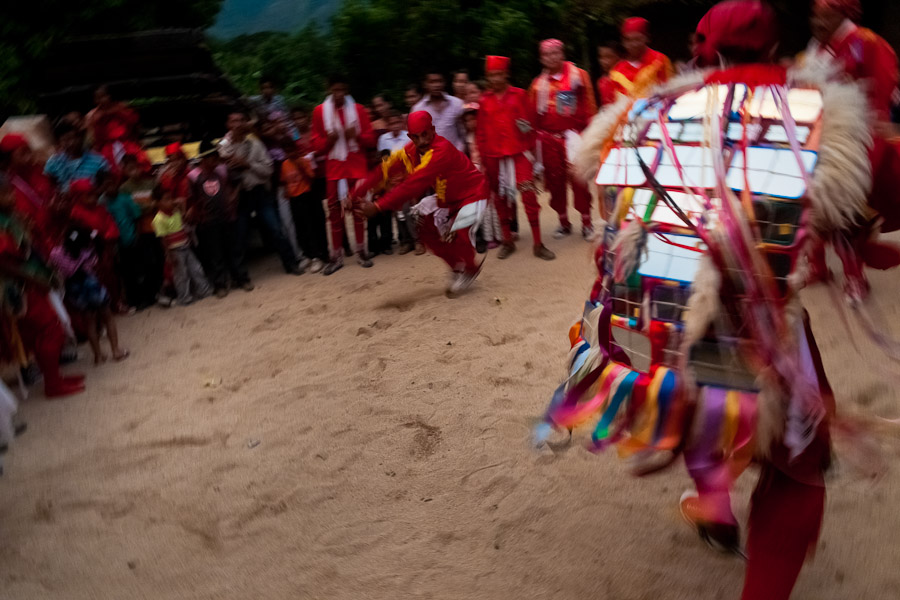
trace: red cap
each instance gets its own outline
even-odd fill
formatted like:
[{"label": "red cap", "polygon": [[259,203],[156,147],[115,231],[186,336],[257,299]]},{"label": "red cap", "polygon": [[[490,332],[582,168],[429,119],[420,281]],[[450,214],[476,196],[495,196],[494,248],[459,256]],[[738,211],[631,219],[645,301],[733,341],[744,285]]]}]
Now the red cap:
[{"label": "red cap", "polygon": [[635,33],[639,33],[649,37],[650,29],[650,24],[646,19],[638,17],[633,17],[625,20],[621,28],[621,34],[626,35]]},{"label": "red cap", "polygon": [[69,192],[72,194],[85,194],[93,192],[95,189],[94,183],[89,178],[79,178],[70,183],[69,188]]},{"label": "red cap", "polygon": [[697,28],[697,52],[701,62],[708,65],[717,63],[717,56],[721,49],[726,48],[754,52],[758,54],[760,60],[765,60],[778,43],[778,27],[775,13],[768,4],[760,0],[729,0],[715,5],[701,20]]},{"label": "red cap", "polygon": [[4,136],[0,142],[0,152],[11,153],[20,148],[30,146],[27,140],[23,135],[16,133],[11,133]]},{"label": "red cap", "polygon": [[168,158],[176,154],[180,154],[184,157],[184,153],[181,144],[177,142],[169,144],[165,148],[165,154]]},{"label": "red cap", "polygon": [[855,22],[859,22],[862,17],[862,8],[860,0],[816,0],[814,4],[814,9],[830,8],[842,14],[847,18]]},{"label": "red cap", "polygon": [[408,133],[418,135],[433,127],[433,123],[431,115],[425,111],[417,111],[409,114],[407,127]]},{"label": "red cap", "polygon": [[558,50],[563,51],[564,49],[564,45],[562,41],[558,39],[545,39],[540,44],[540,51]]},{"label": "red cap", "polygon": [[501,56],[489,56],[486,57],[485,66],[485,72],[498,71],[508,71],[510,64],[510,58]]}]

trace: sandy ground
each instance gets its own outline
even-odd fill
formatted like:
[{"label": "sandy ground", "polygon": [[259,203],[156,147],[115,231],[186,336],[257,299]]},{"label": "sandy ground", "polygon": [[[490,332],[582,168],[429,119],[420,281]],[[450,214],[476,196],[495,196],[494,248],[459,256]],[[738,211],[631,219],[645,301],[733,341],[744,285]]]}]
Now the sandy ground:
[{"label": "sandy ground", "polygon": [[[490,259],[473,293],[456,301],[444,299],[445,270],[435,257],[384,257],[369,271],[352,264],[332,277],[279,275],[272,260],[256,267],[257,290],[170,311],[154,309],[121,321],[122,336],[134,355],[126,364],[89,368],[89,393],[64,401],[29,400],[21,410],[31,427],[10,452],[0,487],[0,598],[6,599],[442,599],[734,599],[739,595],[743,564],[707,550],[677,516],[677,499],[690,482],[681,467],[641,482],[628,477],[614,454],[594,457],[577,447],[559,455],[529,448],[530,428],[562,376],[569,324],[577,317],[594,277],[587,244],[575,238],[548,242],[560,258],[543,264],[523,250],[504,263]],[[893,468],[877,483],[862,481],[842,464],[830,482],[824,536],[815,561],[803,572],[795,600],[900,599],[900,474]],[[839,401],[892,417],[900,416],[897,393],[872,364],[881,360],[865,343],[857,354],[821,291],[806,297]],[[898,334],[900,279],[896,273],[872,275],[877,297]],[[741,480],[734,507],[744,520],[755,472]],[[897,450],[889,445],[885,457],[896,462]]]}]

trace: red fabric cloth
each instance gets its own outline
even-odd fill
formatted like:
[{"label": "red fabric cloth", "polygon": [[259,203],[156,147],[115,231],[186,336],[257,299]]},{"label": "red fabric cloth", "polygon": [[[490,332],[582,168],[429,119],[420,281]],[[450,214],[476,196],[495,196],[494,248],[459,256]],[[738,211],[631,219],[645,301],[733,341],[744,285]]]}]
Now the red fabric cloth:
[{"label": "red fabric cloth", "polygon": [[69,192],[71,195],[84,194],[95,191],[95,187],[91,179],[81,178],[72,182],[69,187]]},{"label": "red fabric cloth", "polygon": [[892,104],[892,96],[900,80],[897,57],[892,47],[882,38],[869,29],[863,28],[855,28],[841,39],[832,39],[827,45],[827,50],[832,53],[843,66],[846,73],[854,79],[864,82],[870,104],[880,120],[889,121]]},{"label": "red fabric cloth", "polygon": [[493,157],[514,156],[534,148],[535,137],[533,132],[522,133],[516,122],[521,119],[534,127],[536,116],[525,90],[510,86],[503,95],[499,95],[491,91],[484,92],[480,100],[477,118],[476,140],[481,157]]},{"label": "red fabric cloth", "polygon": [[602,77],[597,80],[596,89],[598,99],[600,107],[608,106],[616,101],[616,97],[618,93],[618,86],[608,75]]},{"label": "red fabric cloth", "polygon": [[615,65],[610,73],[610,77],[615,85],[617,92],[630,96],[643,90],[635,90],[635,83],[643,84],[650,86],[668,81],[674,72],[670,60],[664,54],[649,48],[641,59],[636,65],[627,60],[622,60]]},{"label": "red fabric cloth", "polygon": [[558,213],[562,225],[569,226],[569,220],[567,214],[568,196],[567,192],[568,184],[572,185],[574,201],[574,207],[582,216],[582,224],[591,224],[591,206],[592,200],[590,192],[586,185],[576,178],[571,176],[564,137],[543,133],[538,137],[541,143],[543,163],[545,169],[544,176],[546,188],[551,193],[550,207]]},{"label": "red fabric cloth", "polygon": [[[533,184],[533,165],[524,154],[518,154],[514,158],[516,181],[521,193],[521,200],[532,231],[534,246],[540,246],[542,242],[539,217],[541,208]],[[488,156],[483,158],[483,166],[498,214],[505,242],[512,242],[511,224],[515,216],[515,205],[510,203],[506,198],[499,197],[499,182],[501,158]]]},{"label": "red fabric cloth", "polygon": [[[360,105],[356,103],[357,116],[359,127],[357,142],[360,147],[359,152],[349,152],[346,161],[338,161],[327,158],[325,160],[325,168],[326,178],[331,181],[335,181],[343,179],[360,179],[365,177],[367,173],[367,158],[365,149],[375,147],[376,139],[366,109]],[[314,109],[312,122],[314,151],[326,156],[331,149],[324,123],[323,112],[323,105],[319,105]],[[336,114],[342,125],[344,124],[343,110],[335,110]]]},{"label": "red fabric cloth", "polygon": [[[578,81],[570,81],[568,63],[561,72],[562,77],[558,80],[548,74],[543,73],[534,80],[529,90],[529,95],[536,118],[536,128],[541,131],[562,132],[569,130],[580,132],[586,128],[590,120],[597,111],[596,103],[589,75],[583,69],[577,68]],[[576,113],[570,116],[557,114],[557,95],[561,92],[574,92],[576,96]],[[549,97],[547,111],[544,115],[538,112],[538,89],[540,80],[545,77],[549,79]]]},{"label": "red fabric cloth", "polygon": [[884,233],[900,230],[900,200],[897,196],[898,180],[900,173],[900,140],[886,140],[882,137],[876,135],[870,157],[873,167],[873,187],[869,199],[869,205],[877,211],[884,220],[881,229]]},{"label": "red fabric cloth", "polygon": [[70,216],[72,221],[88,229],[96,230],[102,240],[107,241],[117,240],[119,237],[119,231],[115,221],[105,207],[98,205],[94,206],[90,206],[80,203],[76,203],[71,210]]},{"label": "red fabric cloth", "polygon": [[455,272],[461,272],[474,273],[478,270],[475,249],[471,242],[468,228],[458,231],[450,242],[445,242],[435,225],[433,217],[428,216],[419,221],[418,232],[419,240],[426,248],[443,261]]},{"label": "red fabric cloth", "polygon": [[696,29],[697,39],[697,53],[703,63],[709,65],[716,63],[719,51],[724,48],[739,49],[757,52],[761,60],[767,60],[771,52],[778,43],[778,27],[776,15],[769,5],[758,0],[731,0],[715,5],[703,18]]},{"label": "red fabric cloth", "polygon": [[485,72],[496,71],[508,71],[510,64],[510,58],[501,56],[487,56],[485,63]]},{"label": "red fabric cloth", "polygon": [[[327,201],[328,217],[331,233],[332,259],[337,259],[342,256],[343,248],[343,238],[345,230],[345,216],[344,209],[338,196],[338,180],[327,180]],[[353,211],[354,231],[354,240],[348,238],[348,242],[356,242],[351,247],[357,252],[364,250],[365,238],[365,219]],[[348,189],[352,192],[357,180],[348,180]]]},{"label": "red fabric cloth", "polygon": [[107,109],[96,108],[90,111],[86,117],[87,126],[92,135],[94,148],[101,149],[107,144],[115,140],[134,139],[134,133],[139,121],[138,113],[123,103],[117,103]]},{"label": "red fabric cloth", "polygon": [[649,37],[650,25],[646,19],[638,17],[633,17],[625,20],[621,28],[622,35],[626,35],[635,33],[639,33]]},{"label": "red fabric cloth", "polygon": [[[390,168],[391,175],[405,176],[403,181],[384,195],[377,203],[381,210],[399,210],[406,202],[417,201],[432,187],[435,191],[440,207],[449,209],[452,217],[462,206],[488,198],[487,182],[484,176],[473,164],[469,158],[441,136],[436,136],[430,150],[420,158],[414,144],[409,144],[403,149],[415,171],[410,174],[406,174],[404,163],[396,160]],[[374,184],[383,179],[383,171],[380,165],[366,180],[365,189],[371,188]]]},{"label": "red fabric cloth", "polygon": [[785,85],[787,77],[787,72],[785,68],[779,65],[765,64],[750,64],[733,67],[728,69],[712,71],[707,75],[705,80],[707,84],[727,84],[737,82],[741,82],[753,87],[757,87],[769,85]]},{"label": "red fabric cloth", "polygon": [[[127,156],[132,156],[136,159],[142,173],[150,173],[152,169],[152,165],[143,148],[140,144],[129,140],[120,140],[124,154],[121,154],[122,157]],[[115,175],[121,175],[121,165],[120,161],[117,157],[115,142],[110,142],[102,147],[99,152],[105,158],[112,169]]]},{"label": "red fabric cloth", "polygon": [[46,291],[38,289],[33,286],[26,286],[26,293],[27,313],[18,319],[17,323],[23,344],[27,350],[33,353],[44,377],[46,386],[51,389],[60,383],[61,377],[59,362],[62,349],[65,342],[65,332],[58,315],[50,302]]}]

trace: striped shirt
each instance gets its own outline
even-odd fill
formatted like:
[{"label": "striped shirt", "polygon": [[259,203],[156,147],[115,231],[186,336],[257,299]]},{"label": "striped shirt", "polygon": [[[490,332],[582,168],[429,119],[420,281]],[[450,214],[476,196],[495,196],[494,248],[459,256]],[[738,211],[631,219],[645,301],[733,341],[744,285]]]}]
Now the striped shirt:
[{"label": "striped shirt", "polygon": [[55,179],[63,193],[67,192],[70,184],[77,179],[86,178],[92,180],[96,186],[100,173],[107,174],[111,171],[108,161],[101,155],[92,151],[85,151],[80,157],[74,158],[63,152],[58,152],[49,158],[45,167],[45,174]]}]

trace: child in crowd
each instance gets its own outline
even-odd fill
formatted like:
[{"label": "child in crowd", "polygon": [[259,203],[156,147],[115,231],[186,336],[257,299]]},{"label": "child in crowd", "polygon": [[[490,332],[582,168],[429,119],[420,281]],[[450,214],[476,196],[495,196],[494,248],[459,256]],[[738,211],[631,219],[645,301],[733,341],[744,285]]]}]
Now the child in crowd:
[{"label": "child in crowd", "polygon": [[326,218],[323,202],[327,192],[327,185],[324,168],[325,156],[314,154],[310,112],[302,108],[296,108],[291,112],[294,122],[301,135],[297,145],[300,154],[308,161],[314,173],[310,189],[300,206],[303,210],[299,222],[295,221],[298,231],[297,235],[304,254],[312,260],[310,272],[315,273],[321,272],[329,258],[328,243],[326,229]]},{"label": "child in crowd", "polygon": [[[382,157],[404,149],[410,140],[405,129],[405,119],[398,111],[391,109],[385,113],[388,131],[380,136],[377,143],[377,149]],[[395,213],[400,246],[398,252],[401,256],[413,250],[416,242],[415,227],[415,222],[410,213],[410,206],[408,202],[401,210]]]},{"label": "child in crowd", "polygon": [[[498,248],[503,239],[499,218],[492,198],[490,199],[485,210],[481,226],[476,234],[476,248],[479,253],[483,253],[488,249]],[[483,171],[480,154],[476,141],[476,133],[479,105],[475,103],[469,103],[464,106],[463,120],[466,136],[466,144],[467,154],[479,171]]]},{"label": "child in crowd", "polygon": [[190,237],[185,228],[181,212],[176,206],[173,193],[158,186],[154,191],[154,198],[157,203],[158,211],[152,222],[156,234],[162,241],[166,251],[167,260],[171,264],[178,303],[182,305],[188,305],[199,299],[207,298],[212,291],[202,268],[191,248]]},{"label": "child in crowd", "polygon": [[286,157],[281,166],[280,174],[280,182],[284,187],[284,192],[289,201],[297,238],[303,255],[311,258],[310,269],[311,273],[319,273],[325,266],[324,258],[327,254],[327,241],[325,237],[325,217],[321,199],[314,196],[313,187],[316,174],[308,156],[303,155],[299,143],[285,143],[284,148]]},{"label": "child in crowd", "polygon": [[66,302],[85,318],[86,335],[94,355],[94,364],[98,365],[106,361],[108,357],[101,351],[100,336],[101,327],[105,328],[113,359],[118,362],[126,359],[129,355],[128,351],[120,348],[116,323],[110,305],[110,298],[108,292],[97,277],[98,257],[95,247],[99,239],[98,231],[73,224],[67,231],[64,240],[51,251],[50,261],[65,280]]},{"label": "child in crowd", "polygon": [[[393,255],[393,220],[391,211],[382,211],[367,220],[368,238],[368,247],[370,255],[376,256],[380,254],[389,255]],[[370,168],[374,168],[381,161],[385,160],[390,157],[391,152],[386,149],[379,152],[378,157],[374,162],[370,159]],[[372,202],[376,199],[372,197]]]},{"label": "child in crowd", "polygon": [[[154,187],[154,179],[143,171],[137,162],[132,163],[125,157],[122,168],[125,180],[119,187],[119,194],[128,195],[140,209],[140,214],[135,222],[135,242],[129,250],[133,256],[126,257],[126,261],[137,266],[137,273],[132,274],[134,286],[133,297],[129,297],[130,302],[139,309],[150,307],[156,302],[157,295],[163,283],[165,259],[163,249],[153,230],[152,221],[154,215],[152,194]],[[127,276],[125,280],[126,288],[131,284]]]},{"label": "child in crowd", "polygon": [[205,139],[199,149],[199,166],[191,172],[193,190],[187,205],[186,220],[196,228],[200,253],[215,290],[216,297],[225,298],[232,285],[240,286],[249,281],[249,275],[236,259],[234,246],[237,202],[237,191],[230,184],[226,167],[221,163],[216,146]]},{"label": "child in crowd", "polygon": [[[71,223],[93,232],[94,246],[97,255],[96,276],[109,294],[113,310],[120,314],[127,314],[130,310],[123,294],[121,282],[116,266],[118,245],[120,237],[120,232],[115,220],[105,206],[99,203],[100,192],[89,179],[77,179],[70,186],[69,193],[72,203],[70,214]],[[103,190],[107,191],[117,186],[115,178],[108,178],[103,185]]]}]

